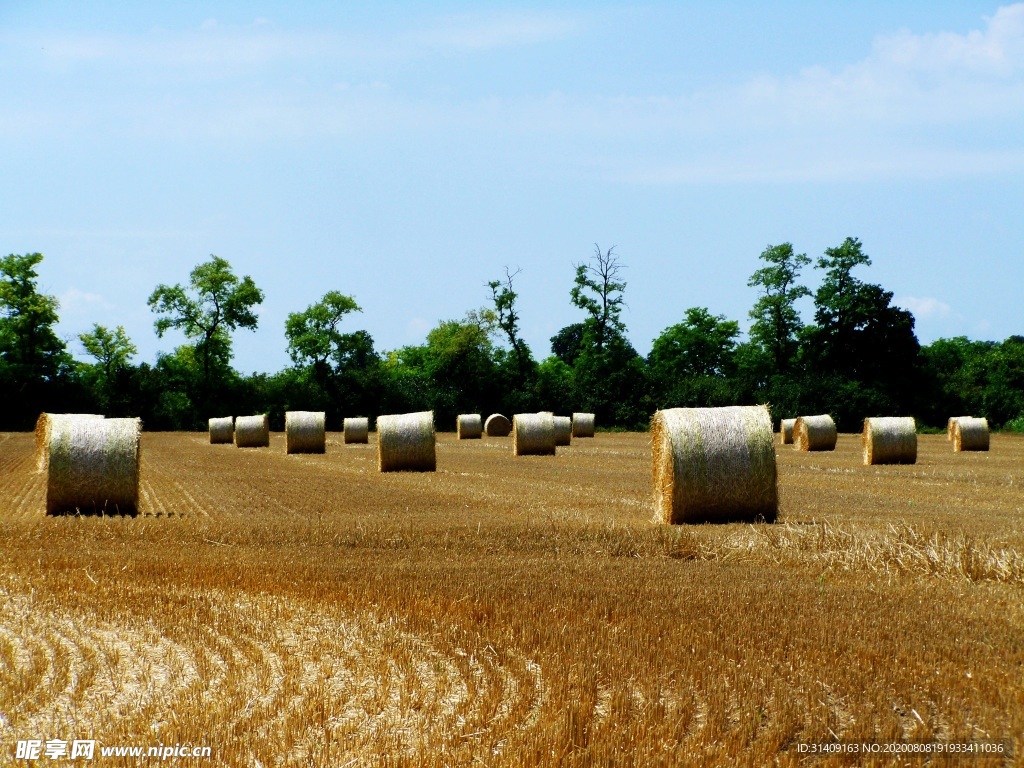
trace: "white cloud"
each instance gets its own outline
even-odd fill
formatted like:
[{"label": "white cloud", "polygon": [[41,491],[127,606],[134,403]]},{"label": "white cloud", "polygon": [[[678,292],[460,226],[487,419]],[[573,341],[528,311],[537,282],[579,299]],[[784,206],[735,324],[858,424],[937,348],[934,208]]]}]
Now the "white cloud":
[{"label": "white cloud", "polygon": [[97,309],[106,310],[112,309],[115,307],[101,295],[88,292],[72,287],[61,293],[58,297],[62,314],[83,314]]},{"label": "white cloud", "polygon": [[929,320],[949,317],[951,313],[951,306],[933,297],[921,297],[905,296],[894,298],[893,303],[897,306],[904,307],[912,312],[915,318]]}]

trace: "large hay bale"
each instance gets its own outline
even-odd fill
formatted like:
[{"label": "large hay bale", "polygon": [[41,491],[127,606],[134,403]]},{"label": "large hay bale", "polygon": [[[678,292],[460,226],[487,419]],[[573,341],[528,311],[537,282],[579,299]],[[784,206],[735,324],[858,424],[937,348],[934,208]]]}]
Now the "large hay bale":
[{"label": "large hay bale", "polygon": [[864,465],[893,464],[915,464],[917,456],[917,444],[916,423],[913,417],[878,417],[865,419],[862,436]]},{"label": "large hay bale", "polygon": [[436,453],[433,411],[381,416],[377,418],[378,450],[379,472],[408,470],[415,471],[436,471]]},{"label": "large hay bale", "polygon": [[46,505],[47,514],[86,513],[136,514],[138,510],[139,463],[141,420],[137,418],[112,419],[56,419],[51,422],[47,441],[48,467]]},{"label": "large hay bale", "polygon": [[326,416],[325,412],[287,411],[285,415],[286,454],[305,453],[324,453],[326,445],[326,435],[325,426]]},{"label": "large hay bale", "polygon": [[457,417],[456,430],[458,440],[469,439],[481,439],[483,431],[483,423],[480,414],[462,414]]},{"label": "large hay bale", "polygon": [[988,451],[990,447],[990,432],[987,418],[959,417],[954,425],[953,448],[954,452],[969,451]]},{"label": "large hay bale", "polygon": [[268,447],[270,433],[268,416],[264,414],[251,416],[240,416],[236,418],[235,427],[235,445],[240,448],[249,447]]},{"label": "large hay bale", "polygon": [[104,415],[96,414],[53,414],[43,412],[37,419],[34,432],[35,452],[38,472],[42,472],[46,470],[48,464],[49,450],[49,436],[54,423],[61,420],[91,420],[104,419]]},{"label": "large hay bale", "polygon": [[776,457],[772,420],[765,406],[732,406],[719,408],[679,408],[656,411],[651,422],[653,461],[654,499],[657,516],[665,523],[682,523],[775,520],[778,507]]},{"label": "large hay bale", "polygon": [[219,444],[232,443],[234,439],[234,420],[232,416],[227,417],[213,418],[208,419],[209,429],[210,444]]},{"label": "large hay bale", "polygon": [[513,456],[534,455],[556,455],[556,446],[554,417],[544,413],[515,414],[512,421]]},{"label": "large hay bale", "polygon": [[586,437],[594,437],[595,433],[595,414],[574,412],[572,416],[572,425],[571,436],[579,438]]},{"label": "large hay bale", "polygon": [[554,416],[555,442],[556,446],[567,446],[571,444],[572,430],[572,421],[571,417],[565,416]]},{"label": "large hay bale", "polygon": [[793,432],[795,427],[796,419],[784,419],[780,421],[780,435],[782,444],[793,444]]},{"label": "large hay bale", "polygon": [[368,417],[353,417],[343,419],[343,442],[346,444],[359,443],[364,444],[368,443],[369,421]]},{"label": "large hay bale", "polygon": [[508,418],[501,414],[494,413],[490,415],[486,420],[484,424],[484,431],[487,436],[494,437],[507,437],[511,432],[512,424]]},{"label": "large hay bale", "polygon": [[837,441],[837,430],[834,422],[829,414],[798,417],[793,428],[792,441],[795,449],[803,451],[830,451],[835,449]]},{"label": "large hay bale", "polygon": [[953,441],[954,434],[956,422],[961,418],[972,418],[967,416],[961,417],[949,417],[947,424],[947,440],[951,442]]}]

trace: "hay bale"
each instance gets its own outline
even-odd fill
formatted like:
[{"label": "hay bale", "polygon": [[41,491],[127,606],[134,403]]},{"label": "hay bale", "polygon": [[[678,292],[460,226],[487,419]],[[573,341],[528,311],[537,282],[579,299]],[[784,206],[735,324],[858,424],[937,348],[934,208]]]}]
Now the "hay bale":
[{"label": "hay bale", "polygon": [[862,436],[864,465],[893,464],[915,464],[917,456],[917,446],[916,423],[913,417],[881,417],[879,418],[865,418]]},{"label": "hay bale", "polygon": [[962,418],[972,418],[968,416],[963,416],[961,417],[949,417],[947,424],[947,440],[952,442],[954,437],[955,425],[958,420]]},{"label": "hay bale", "polygon": [[969,451],[988,451],[990,447],[990,432],[987,418],[959,417],[956,421],[954,428],[953,443],[954,452]]},{"label": "hay bale", "polygon": [[211,444],[221,444],[232,443],[234,439],[234,420],[232,416],[217,418],[211,418],[208,420],[210,441]]},{"label": "hay bale", "polygon": [[567,446],[571,444],[572,428],[572,421],[571,417],[563,416],[554,416],[555,442],[556,446]]},{"label": "hay bale", "polygon": [[462,414],[457,417],[456,430],[458,439],[481,439],[483,432],[483,423],[480,414]]},{"label": "hay bale", "polygon": [[513,456],[534,455],[556,455],[556,443],[554,417],[548,414],[536,413],[514,415],[512,424]]},{"label": "hay bale", "polygon": [[506,437],[511,433],[512,425],[509,419],[501,414],[495,414],[489,415],[484,424],[484,431],[487,436],[494,437]]},{"label": "hay bale", "polygon": [[798,417],[793,428],[792,441],[795,449],[803,451],[830,451],[835,449],[837,441],[837,430],[834,422],[829,414],[822,415]]},{"label": "hay bale", "polygon": [[572,414],[572,424],[571,437],[594,437],[595,431],[595,415],[592,413],[577,413]]},{"label": "hay bale", "polygon": [[305,453],[325,453],[326,437],[325,424],[326,416],[325,412],[287,411],[285,415],[285,426],[286,454]]},{"label": "hay bale", "polygon": [[369,420],[367,417],[355,417],[343,419],[343,442],[346,444],[357,443],[368,444]]},{"label": "hay bale", "polygon": [[138,506],[141,420],[137,418],[93,419],[55,419],[51,421],[47,442],[48,463],[46,505],[47,514],[86,513],[137,514]]},{"label": "hay bale", "polygon": [[651,420],[655,512],[664,523],[682,523],[775,520],[778,507],[776,457],[772,420],[766,406],[733,406],[718,408],[678,408],[657,411]]},{"label": "hay bale", "polygon": [[104,419],[104,415],[94,414],[52,414],[43,412],[37,419],[34,432],[35,452],[38,472],[43,472],[47,469],[49,453],[48,446],[50,433],[55,422],[62,420],[89,420]]},{"label": "hay bale", "polygon": [[269,427],[269,419],[267,414],[250,416],[240,416],[236,418],[235,427],[235,445],[240,448],[247,447],[268,447],[270,434]]},{"label": "hay bale", "polygon": [[380,416],[377,420],[379,471],[383,472],[407,470],[416,471],[436,471],[436,453],[433,411],[406,414]]},{"label": "hay bale", "polygon": [[795,427],[796,419],[784,419],[780,421],[780,435],[782,444],[793,444],[793,432]]}]

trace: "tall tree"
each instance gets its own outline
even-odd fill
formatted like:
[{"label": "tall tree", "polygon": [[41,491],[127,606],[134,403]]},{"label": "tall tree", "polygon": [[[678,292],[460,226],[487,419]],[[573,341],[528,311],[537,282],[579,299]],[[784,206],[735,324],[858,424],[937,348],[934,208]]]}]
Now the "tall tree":
[{"label": "tall tree", "polygon": [[687,310],[684,321],[668,328],[653,342],[648,364],[657,407],[694,407],[729,405],[733,398],[730,379],[735,370],[736,339],[739,335],[739,323],[729,320],[723,315],[713,315],[705,308],[695,307]]},{"label": "tall tree", "polygon": [[514,368],[514,386],[522,388],[526,385],[533,368],[529,347],[520,335],[519,316],[516,307],[517,294],[514,290],[513,280],[522,270],[517,268],[513,273],[506,266],[504,280],[491,281],[487,284],[491,291],[496,326],[502,331],[508,340],[515,363]]},{"label": "tall tree", "polygon": [[39,292],[37,267],[44,257],[39,252],[22,255],[11,254],[0,259],[0,356],[8,386],[19,392],[24,392],[69,371],[71,362],[63,341],[56,335],[54,327],[58,320],[59,303],[55,297]]},{"label": "tall tree", "polygon": [[130,340],[122,325],[112,331],[102,325],[94,324],[92,331],[78,335],[86,353],[96,360],[95,368],[98,373],[98,383],[99,395],[105,411],[109,411],[115,398],[118,380],[122,378],[127,370],[132,357],[137,354],[137,348]]},{"label": "tall tree", "polygon": [[765,349],[771,362],[773,373],[786,373],[791,369],[798,347],[798,336],[803,324],[794,306],[797,299],[812,295],[807,288],[797,283],[800,270],[812,262],[805,254],[796,254],[790,242],[774,246],[769,245],[758,257],[767,264],[752,275],[747,284],[751,287],[759,287],[761,295],[749,314],[753,321],[750,331],[750,338]]},{"label": "tall tree", "polygon": [[624,266],[614,252],[615,245],[603,252],[595,243],[595,252],[590,262],[576,265],[576,276],[570,293],[572,304],[588,313],[585,322],[585,335],[600,357],[611,337],[625,333],[625,326],[620,319],[626,284],[619,279]]}]

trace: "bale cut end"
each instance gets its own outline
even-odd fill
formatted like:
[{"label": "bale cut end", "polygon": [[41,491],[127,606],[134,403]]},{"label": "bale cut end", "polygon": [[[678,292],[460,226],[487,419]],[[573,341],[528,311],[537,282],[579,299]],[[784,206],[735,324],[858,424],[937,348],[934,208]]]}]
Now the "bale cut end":
[{"label": "bale cut end", "polygon": [[795,449],[805,451],[830,451],[835,449],[837,441],[837,430],[834,422],[829,414],[801,417],[796,419],[792,434],[792,441]]},{"label": "bale cut end", "polygon": [[490,415],[486,420],[484,426],[484,431],[487,436],[492,437],[506,437],[511,433],[512,425],[511,421],[503,415],[495,413]]}]

